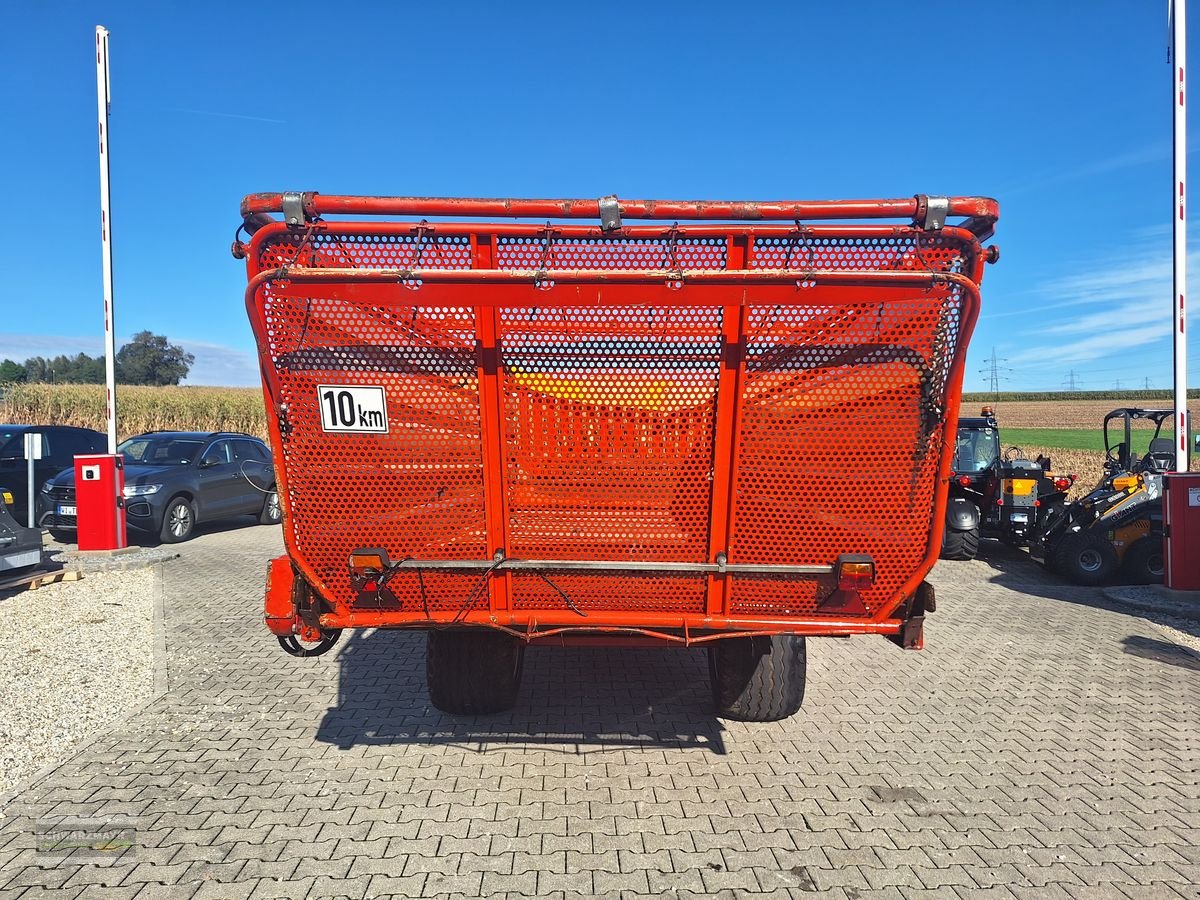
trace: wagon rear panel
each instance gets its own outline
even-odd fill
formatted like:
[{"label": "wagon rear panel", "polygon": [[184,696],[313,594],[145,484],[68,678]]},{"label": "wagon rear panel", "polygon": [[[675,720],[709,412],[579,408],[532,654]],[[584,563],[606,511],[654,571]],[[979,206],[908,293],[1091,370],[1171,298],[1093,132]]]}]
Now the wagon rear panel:
[{"label": "wagon rear panel", "polygon": [[[822,630],[822,621],[847,629],[885,624],[935,560],[965,346],[979,307],[980,243],[968,229],[864,224],[627,226],[615,231],[582,225],[311,221],[300,227],[276,223],[259,227],[250,245],[248,311],[259,344],[291,557],[328,605],[330,621],[342,625],[490,622],[526,629],[553,625]],[[870,554],[878,574],[857,612],[823,608],[835,586],[827,568],[843,553]],[[353,584],[347,564],[352,549],[379,546],[404,565],[377,585]],[[526,568],[491,564],[499,558],[531,562]]]}]

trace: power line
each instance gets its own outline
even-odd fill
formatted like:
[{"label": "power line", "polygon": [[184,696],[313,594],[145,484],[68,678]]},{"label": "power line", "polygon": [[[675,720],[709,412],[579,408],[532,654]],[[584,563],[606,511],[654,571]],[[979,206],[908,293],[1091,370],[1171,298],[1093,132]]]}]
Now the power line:
[{"label": "power line", "polygon": [[994,395],[998,395],[1001,383],[1010,380],[1011,368],[1003,364],[1009,361],[1005,358],[998,358],[993,345],[991,356],[987,359],[985,367],[979,370],[981,374],[987,376],[989,383],[989,390]]}]

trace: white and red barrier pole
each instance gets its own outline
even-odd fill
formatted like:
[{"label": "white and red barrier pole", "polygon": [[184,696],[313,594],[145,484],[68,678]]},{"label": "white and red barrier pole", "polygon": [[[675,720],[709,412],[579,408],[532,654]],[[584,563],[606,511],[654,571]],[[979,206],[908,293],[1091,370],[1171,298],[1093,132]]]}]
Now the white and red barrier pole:
[{"label": "white and red barrier pole", "polygon": [[1190,453],[1188,445],[1187,364],[1186,306],[1187,276],[1186,167],[1187,162],[1186,121],[1186,0],[1173,0],[1171,47],[1174,116],[1173,121],[1174,147],[1173,151],[1175,212],[1173,216],[1174,254],[1174,309],[1173,326],[1174,354],[1174,430],[1177,472],[1187,472]]},{"label": "white and red barrier pole", "polygon": [[108,453],[115,454],[117,445],[115,363],[111,212],[109,170],[109,108],[111,98],[109,72],[109,32],[102,26],[96,26],[96,57],[99,140],[100,195],[101,207],[103,283],[105,326],[106,386],[106,402]]}]

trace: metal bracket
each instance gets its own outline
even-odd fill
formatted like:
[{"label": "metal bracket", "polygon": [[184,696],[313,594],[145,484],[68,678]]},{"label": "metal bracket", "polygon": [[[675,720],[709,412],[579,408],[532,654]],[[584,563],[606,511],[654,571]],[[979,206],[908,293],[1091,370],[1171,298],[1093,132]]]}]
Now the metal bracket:
[{"label": "metal bracket", "polygon": [[940,231],[944,226],[949,210],[949,198],[937,196],[917,195],[917,210],[915,218],[920,227],[928,231]]},{"label": "metal bracket", "polygon": [[299,192],[285,192],[282,196],[282,210],[285,222],[290,226],[299,226],[304,224],[306,220],[306,195]]},{"label": "metal bracket", "polygon": [[622,220],[617,196],[615,194],[602,197],[598,201],[601,226],[602,231],[613,231],[622,228]]}]

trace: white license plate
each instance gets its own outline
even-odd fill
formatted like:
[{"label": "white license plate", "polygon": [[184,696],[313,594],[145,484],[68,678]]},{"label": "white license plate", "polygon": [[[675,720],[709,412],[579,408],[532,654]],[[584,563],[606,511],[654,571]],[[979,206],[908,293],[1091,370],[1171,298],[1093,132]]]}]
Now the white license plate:
[{"label": "white license plate", "polygon": [[63,505],[61,504],[57,506],[57,514],[61,516],[69,516],[73,517],[77,515],[76,508],[74,505]]}]

